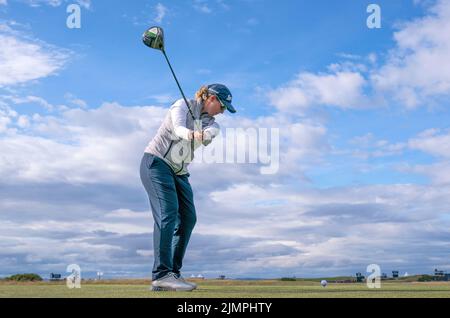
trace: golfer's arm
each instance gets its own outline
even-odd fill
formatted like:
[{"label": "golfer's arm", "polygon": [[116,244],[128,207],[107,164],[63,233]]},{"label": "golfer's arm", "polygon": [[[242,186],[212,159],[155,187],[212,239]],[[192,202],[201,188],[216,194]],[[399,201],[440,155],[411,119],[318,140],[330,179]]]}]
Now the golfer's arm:
[{"label": "golfer's arm", "polygon": [[187,107],[186,107],[184,102],[182,103],[178,103],[177,101],[177,103],[173,105],[171,109],[171,113],[172,123],[174,128],[174,132],[177,136],[177,137],[181,138],[185,140],[190,140],[190,136],[192,132],[192,130],[191,130],[186,127],[185,127],[187,112],[188,112]]}]

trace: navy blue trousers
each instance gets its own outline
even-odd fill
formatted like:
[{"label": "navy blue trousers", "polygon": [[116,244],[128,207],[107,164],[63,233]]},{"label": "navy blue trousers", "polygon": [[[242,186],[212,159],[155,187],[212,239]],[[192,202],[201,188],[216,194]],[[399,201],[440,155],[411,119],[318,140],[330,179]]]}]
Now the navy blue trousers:
[{"label": "navy blue trousers", "polygon": [[155,280],[160,278],[171,272],[179,275],[182,265],[184,256],[194,227],[196,222],[196,214],[193,196],[193,192],[188,179],[189,175],[185,175],[177,176],[173,171],[169,165],[160,158],[149,153],[145,153],[142,159],[140,169],[140,176],[143,184],[148,195],[154,221],[153,239],[154,257],[154,264],[152,272],[152,279]]}]

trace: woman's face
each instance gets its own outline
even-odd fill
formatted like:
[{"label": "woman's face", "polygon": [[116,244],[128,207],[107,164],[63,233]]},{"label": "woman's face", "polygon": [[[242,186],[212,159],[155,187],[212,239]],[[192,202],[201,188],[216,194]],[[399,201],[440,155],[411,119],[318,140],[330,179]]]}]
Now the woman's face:
[{"label": "woman's face", "polygon": [[225,108],[222,108],[222,106],[220,102],[217,98],[216,96],[212,95],[208,97],[204,104],[204,111],[206,111],[211,117],[215,116],[224,112]]}]

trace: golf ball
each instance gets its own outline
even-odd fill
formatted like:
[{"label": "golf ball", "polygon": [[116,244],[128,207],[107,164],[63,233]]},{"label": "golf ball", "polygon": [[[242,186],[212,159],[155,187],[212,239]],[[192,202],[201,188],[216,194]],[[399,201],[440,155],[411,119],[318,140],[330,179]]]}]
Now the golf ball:
[{"label": "golf ball", "polygon": [[326,280],[322,280],[321,283],[322,287],[326,287],[328,283],[327,282]]}]

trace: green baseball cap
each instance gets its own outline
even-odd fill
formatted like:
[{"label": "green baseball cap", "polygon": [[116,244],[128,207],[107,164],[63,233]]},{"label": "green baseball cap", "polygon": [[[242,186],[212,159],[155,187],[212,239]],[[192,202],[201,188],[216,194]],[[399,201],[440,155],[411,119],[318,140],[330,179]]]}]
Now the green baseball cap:
[{"label": "green baseball cap", "polygon": [[234,113],[236,113],[236,109],[232,106],[231,101],[232,103],[232,95],[230,91],[225,85],[219,84],[210,84],[212,85],[208,85],[208,91],[217,97],[220,102],[222,106],[227,108],[229,112]]}]

